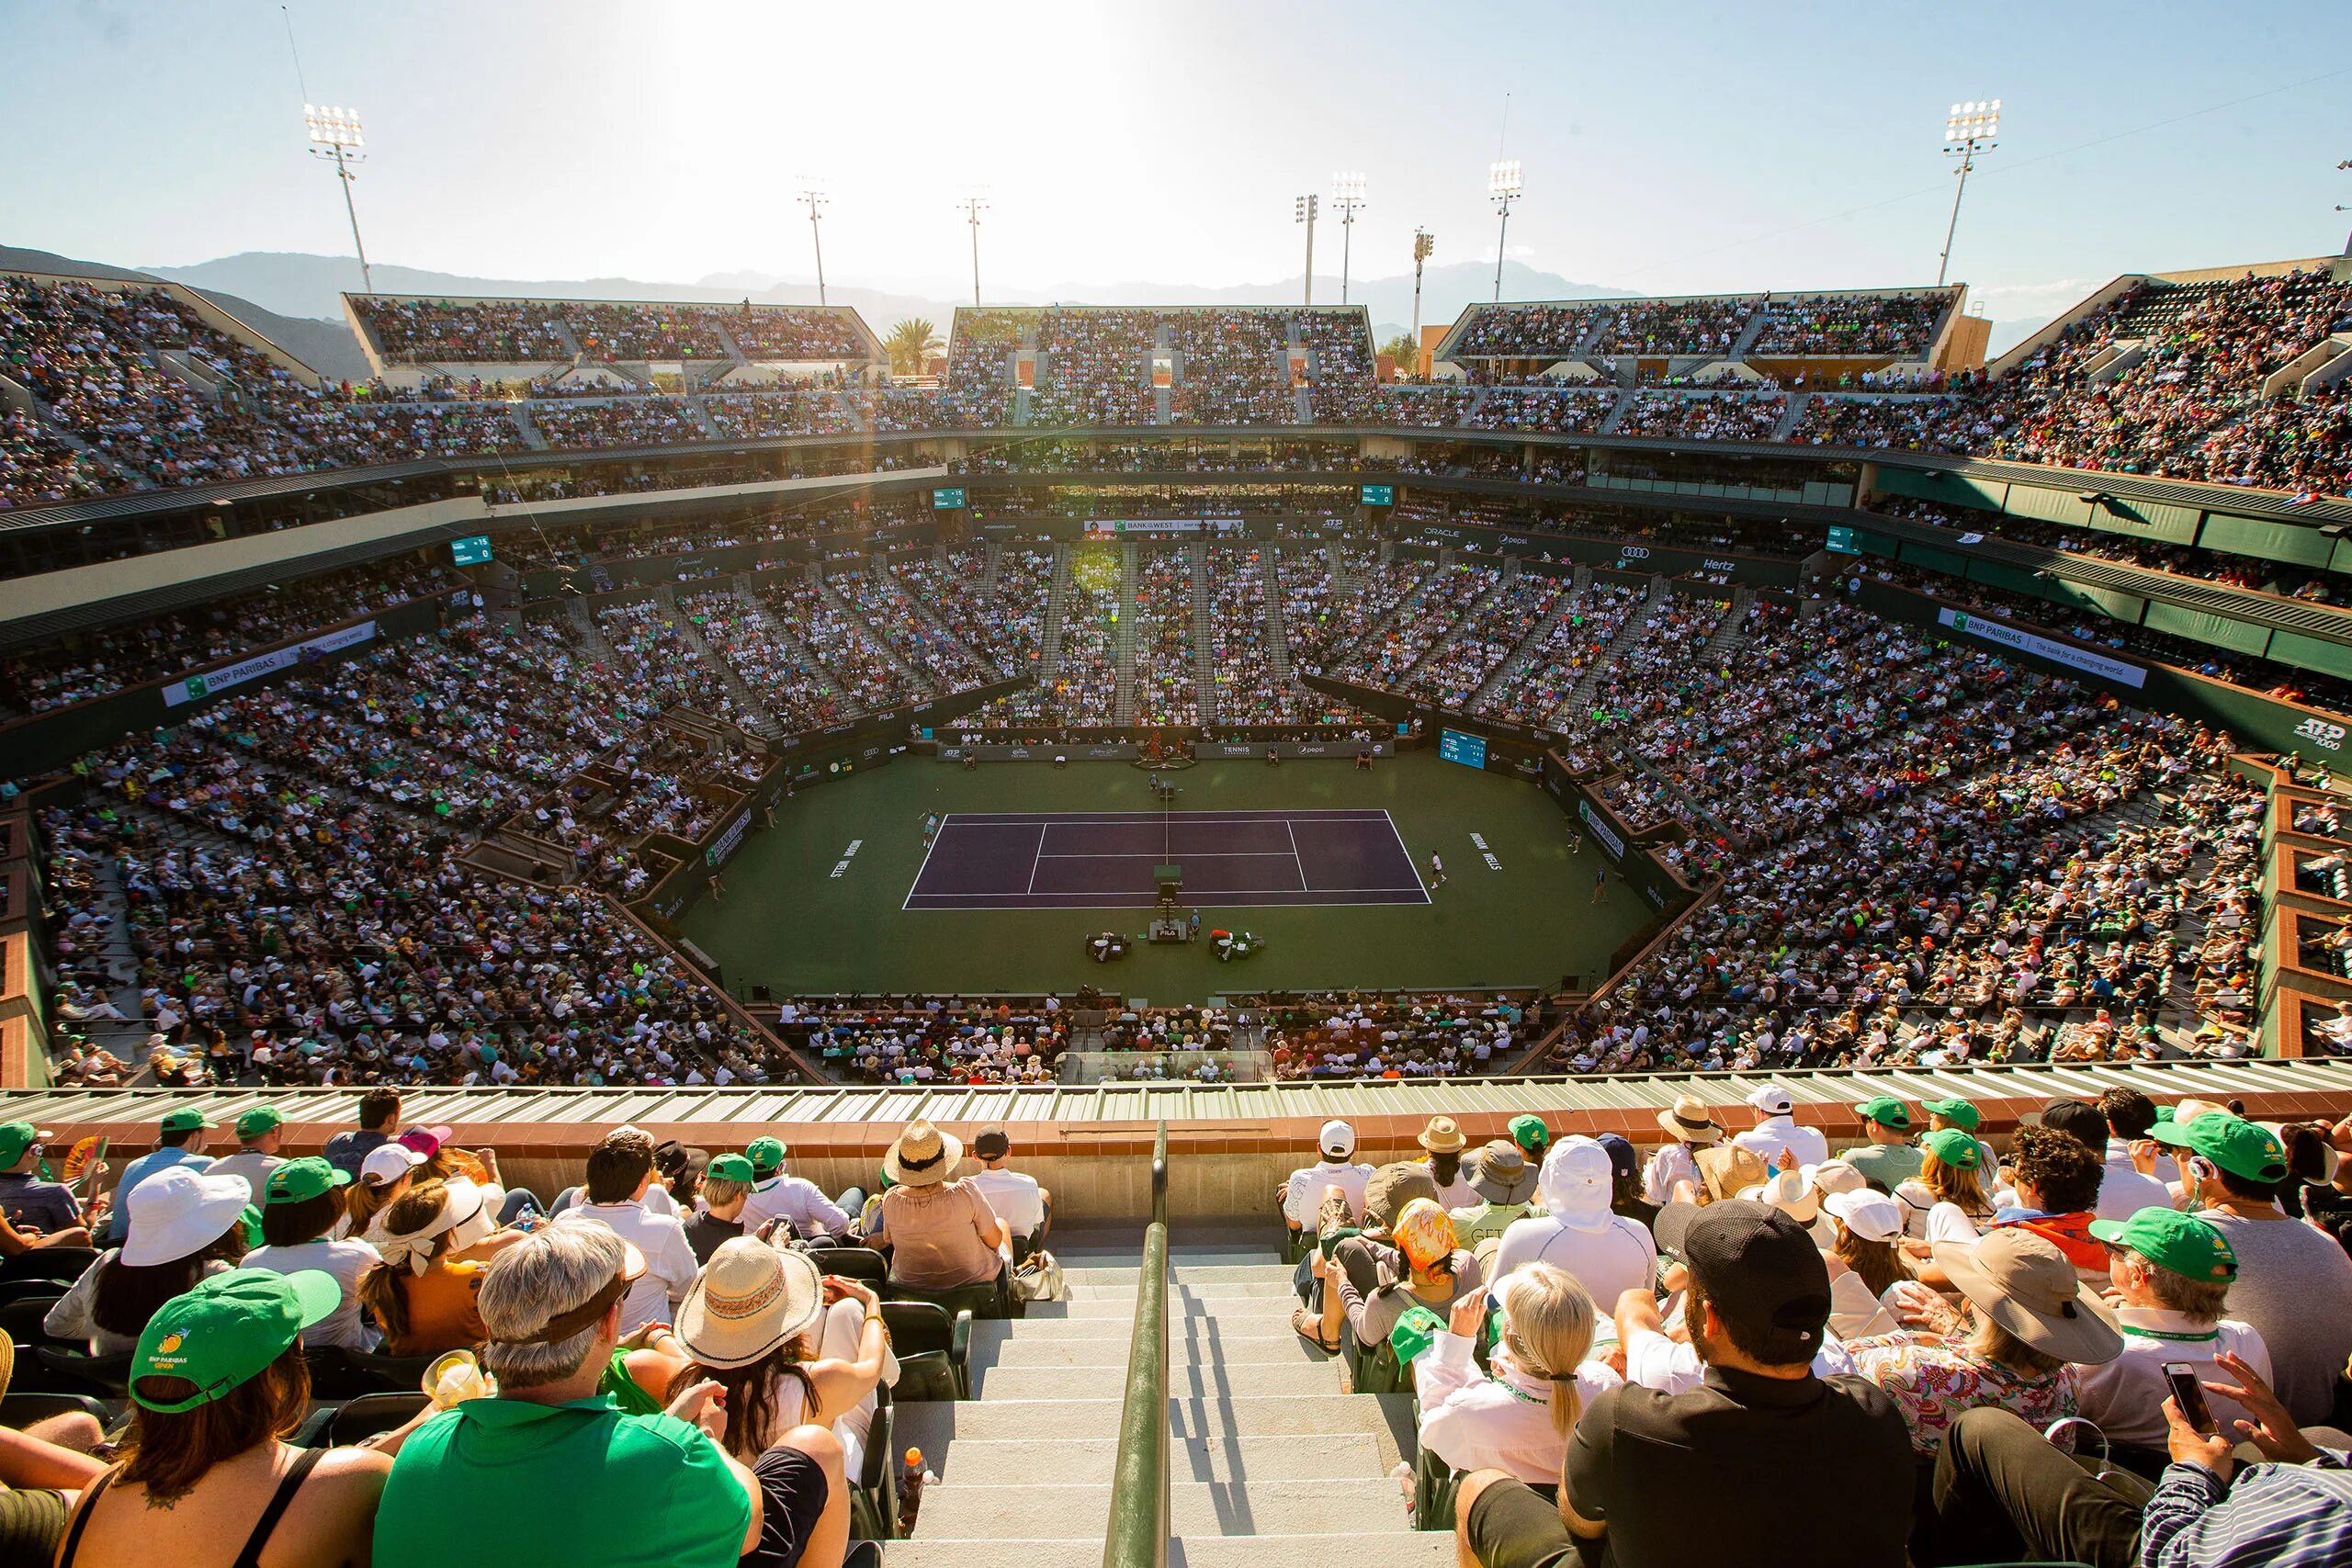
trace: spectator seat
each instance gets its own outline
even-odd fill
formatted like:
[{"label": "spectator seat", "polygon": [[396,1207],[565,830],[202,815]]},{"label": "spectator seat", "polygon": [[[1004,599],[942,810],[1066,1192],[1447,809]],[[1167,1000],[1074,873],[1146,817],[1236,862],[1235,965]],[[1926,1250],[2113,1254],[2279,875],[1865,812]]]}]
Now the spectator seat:
[{"label": "spectator seat", "polygon": [[900,1370],[895,1391],[898,1398],[920,1401],[971,1399],[969,1348],[974,1318],[971,1311],[957,1311],[951,1319],[945,1309],[930,1302],[891,1301],[882,1303],[881,1312]]}]

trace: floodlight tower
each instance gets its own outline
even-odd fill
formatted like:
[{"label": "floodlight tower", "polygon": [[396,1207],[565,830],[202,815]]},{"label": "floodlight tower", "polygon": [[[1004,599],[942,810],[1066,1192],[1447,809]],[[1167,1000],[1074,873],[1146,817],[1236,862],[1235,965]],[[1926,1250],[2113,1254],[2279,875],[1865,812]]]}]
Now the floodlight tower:
[{"label": "floodlight tower", "polygon": [[1306,225],[1306,272],[1304,302],[1310,307],[1312,302],[1312,263],[1315,224],[1318,210],[1318,197],[1309,193],[1295,198],[1295,222]]},{"label": "floodlight tower", "polygon": [[981,220],[980,213],[989,208],[985,186],[974,186],[959,204],[959,208],[966,215],[970,230],[974,302],[976,309],[981,304],[978,242]]},{"label": "floodlight tower", "polygon": [[830,200],[823,182],[818,175],[801,175],[795,180],[800,188],[796,198],[807,211],[811,229],[820,307],[829,304],[822,261],[820,219],[822,209]]},{"label": "floodlight tower", "polygon": [[365,162],[363,130],[357,110],[346,107],[314,106],[305,103],[305,122],[312,155],[332,161],[342,186],[366,290],[372,294],[372,273],[366,256],[350,187],[356,177],[349,165]]},{"label": "floodlight tower", "polygon": [[1415,267],[1415,279],[1411,338],[1413,357],[1413,373],[1418,377],[1422,276],[1424,263],[1434,251],[1434,238],[1429,231],[1417,228],[1414,238],[1413,254]]},{"label": "floodlight tower", "polygon": [[1365,205],[1366,176],[1360,172],[1341,172],[1334,175],[1334,203],[1341,214],[1343,231],[1342,303],[1348,303],[1353,215]]},{"label": "floodlight tower", "polygon": [[1973,171],[1974,156],[1981,151],[1990,151],[1998,144],[1992,139],[1996,136],[2002,103],[1999,99],[1952,104],[1946,125],[1944,152],[1960,159],[1954,201],[1936,284],[1943,286],[1967,175]]},{"label": "floodlight tower", "polygon": [[1521,163],[1516,160],[1493,162],[1489,173],[1489,195],[1499,215],[1498,254],[1494,287],[1494,300],[1498,303],[1509,219],[1511,204],[1522,195]]}]

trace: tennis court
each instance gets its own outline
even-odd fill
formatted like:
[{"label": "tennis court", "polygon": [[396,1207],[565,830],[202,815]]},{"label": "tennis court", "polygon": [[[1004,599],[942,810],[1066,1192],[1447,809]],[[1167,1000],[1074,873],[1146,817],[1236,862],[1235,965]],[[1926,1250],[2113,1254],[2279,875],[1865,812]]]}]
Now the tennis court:
[{"label": "tennis court", "polygon": [[901,907],[905,910],[1026,909],[1148,907],[1157,902],[1154,869],[1170,863],[1182,867],[1184,899],[1229,907],[1424,904],[1430,901],[1395,824],[1385,809],[1305,809],[1300,810],[950,814],[945,817]]}]

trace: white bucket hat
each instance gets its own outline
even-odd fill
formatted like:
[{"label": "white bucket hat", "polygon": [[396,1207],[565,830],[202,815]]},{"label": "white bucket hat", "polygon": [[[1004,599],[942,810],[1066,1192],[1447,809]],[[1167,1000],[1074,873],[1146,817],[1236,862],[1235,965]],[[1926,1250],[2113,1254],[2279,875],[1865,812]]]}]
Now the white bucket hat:
[{"label": "white bucket hat", "polygon": [[254,1199],[249,1182],[240,1175],[209,1176],[183,1165],[173,1167],[140,1182],[125,1199],[129,1233],[119,1260],[129,1267],[150,1267],[193,1256],[215,1242],[238,1224]]}]

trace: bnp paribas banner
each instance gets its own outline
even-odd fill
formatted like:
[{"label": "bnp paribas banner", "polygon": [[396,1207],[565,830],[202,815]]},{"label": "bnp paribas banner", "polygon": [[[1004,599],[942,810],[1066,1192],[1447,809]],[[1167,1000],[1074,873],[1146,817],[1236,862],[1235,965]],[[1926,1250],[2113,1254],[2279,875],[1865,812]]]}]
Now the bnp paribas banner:
[{"label": "bnp paribas banner", "polygon": [[2136,690],[2143,687],[2147,672],[2143,667],[2041,636],[2001,620],[1945,607],[1939,610],[1938,623],[1975,638],[2109,680]]},{"label": "bnp paribas banner", "polygon": [[204,699],[248,682],[263,676],[373,639],[377,634],[377,622],[369,620],[172,682],[164,687],[164,700],[168,708]]}]

